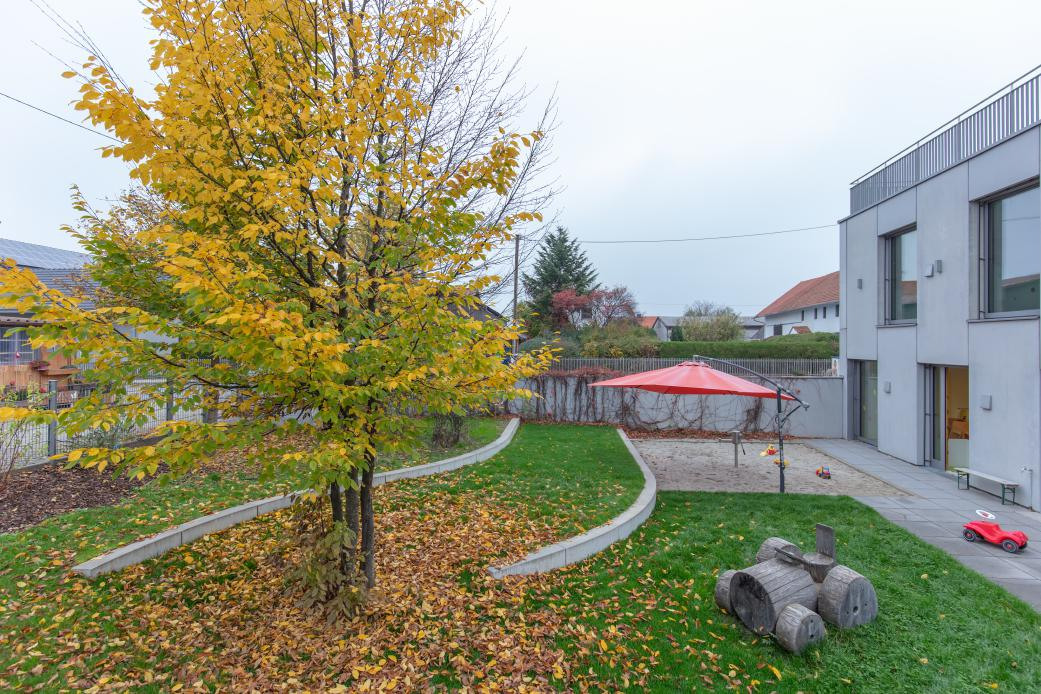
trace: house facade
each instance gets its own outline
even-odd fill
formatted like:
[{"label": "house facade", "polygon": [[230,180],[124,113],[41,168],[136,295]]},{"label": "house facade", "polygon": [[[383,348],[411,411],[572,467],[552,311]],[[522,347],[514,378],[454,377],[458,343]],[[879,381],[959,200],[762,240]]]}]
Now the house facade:
[{"label": "house facade", "polygon": [[840,273],[837,271],[832,273],[800,282],[776,299],[759,313],[757,317],[762,321],[764,337],[813,332],[838,332],[840,328]]},{"label": "house facade", "polygon": [[[1041,332],[1039,325],[1039,276],[1041,272],[1041,196],[1037,185],[1041,171],[1041,74],[1032,74],[997,93],[853,183],[850,216],[839,222],[841,243],[841,367],[846,377],[846,436],[867,441],[883,452],[913,464],[945,469],[968,467],[1021,484],[1017,502],[1037,508],[1041,503]],[[994,484],[975,477],[972,484],[996,492]]]},{"label": "house facade", "polygon": [[[62,389],[78,372],[62,355],[48,354],[46,350],[32,348],[25,330],[19,329],[34,324],[32,316],[0,310],[0,387],[22,390],[38,390],[46,387],[49,380],[56,380]],[[82,268],[90,258],[86,254],[8,239],[0,239],[0,259],[13,259],[19,266],[31,269],[47,287],[67,292],[74,289],[82,280]]]}]

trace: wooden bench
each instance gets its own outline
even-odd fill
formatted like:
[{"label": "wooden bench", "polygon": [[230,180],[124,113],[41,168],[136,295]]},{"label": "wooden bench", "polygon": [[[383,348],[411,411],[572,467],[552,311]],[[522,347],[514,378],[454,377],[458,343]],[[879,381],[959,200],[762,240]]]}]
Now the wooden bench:
[{"label": "wooden bench", "polygon": [[991,474],[963,467],[956,467],[952,469],[957,473],[957,484],[959,489],[961,489],[961,480],[965,480],[965,490],[970,489],[970,476],[976,476],[996,483],[1001,486],[1001,495],[1002,505],[1005,505],[1007,492],[1011,491],[1011,503],[1015,505],[1015,496],[1019,483],[1004,479]]}]

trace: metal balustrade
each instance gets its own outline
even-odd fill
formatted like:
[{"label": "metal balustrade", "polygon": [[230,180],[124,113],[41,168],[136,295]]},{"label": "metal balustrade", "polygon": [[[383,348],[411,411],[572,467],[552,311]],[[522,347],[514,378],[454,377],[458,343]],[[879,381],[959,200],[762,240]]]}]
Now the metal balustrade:
[{"label": "metal balustrade", "polygon": [[1040,65],[925,136],[851,183],[850,198],[850,214],[856,214],[906,190],[1041,123],[1041,67]]}]

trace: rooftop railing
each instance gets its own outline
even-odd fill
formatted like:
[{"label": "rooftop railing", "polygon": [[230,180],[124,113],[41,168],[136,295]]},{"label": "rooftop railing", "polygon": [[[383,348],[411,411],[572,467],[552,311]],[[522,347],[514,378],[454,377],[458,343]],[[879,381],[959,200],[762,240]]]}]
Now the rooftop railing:
[{"label": "rooftop railing", "polygon": [[850,200],[850,215],[855,214],[898,194],[1024,131],[1041,123],[1041,64],[920,139],[851,183]]}]

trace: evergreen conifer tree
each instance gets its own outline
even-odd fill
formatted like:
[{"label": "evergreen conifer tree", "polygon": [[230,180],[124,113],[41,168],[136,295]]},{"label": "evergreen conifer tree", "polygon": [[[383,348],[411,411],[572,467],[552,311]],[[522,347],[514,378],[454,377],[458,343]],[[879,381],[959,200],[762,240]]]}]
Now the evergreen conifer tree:
[{"label": "evergreen conifer tree", "polygon": [[540,246],[531,275],[525,272],[522,277],[523,285],[533,312],[537,314],[528,331],[535,332],[537,327],[548,327],[552,311],[552,296],[569,288],[579,294],[587,294],[598,287],[597,273],[575,239],[570,238],[566,228],[559,226],[544,238]]}]

